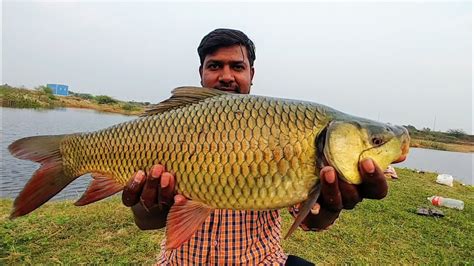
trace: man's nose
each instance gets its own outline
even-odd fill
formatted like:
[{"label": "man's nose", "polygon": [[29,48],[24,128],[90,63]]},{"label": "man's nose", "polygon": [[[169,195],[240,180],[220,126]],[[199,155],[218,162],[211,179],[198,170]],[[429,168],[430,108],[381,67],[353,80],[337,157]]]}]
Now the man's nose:
[{"label": "man's nose", "polygon": [[225,83],[229,83],[234,81],[234,76],[230,68],[231,67],[225,66],[222,70],[219,77],[219,81]]}]

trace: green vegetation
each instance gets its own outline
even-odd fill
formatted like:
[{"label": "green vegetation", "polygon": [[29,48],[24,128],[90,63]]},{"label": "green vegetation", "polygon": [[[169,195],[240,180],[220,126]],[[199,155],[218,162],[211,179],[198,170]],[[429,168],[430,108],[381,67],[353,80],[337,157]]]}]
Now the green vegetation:
[{"label": "green vegetation", "polygon": [[144,109],[150,103],[130,102],[126,102],[115,99],[109,96],[103,95],[95,96],[91,94],[83,93],[77,93],[70,91],[68,96],[57,96],[53,94],[52,89],[45,86],[40,86],[32,90],[21,88],[17,88],[6,85],[0,85],[1,107],[28,108],[61,108],[65,107],[94,109],[100,111],[136,115],[142,113]]},{"label": "green vegetation", "polygon": [[1,85],[0,90],[1,106],[5,107],[28,108],[47,108],[64,107],[59,103],[55,102],[56,98],[52,93],[51,89],[44,87],[40,87],[35,90],[30,90],[22,88],[17,88],[11,87],[7,85]]},{"label": "green vegetation", "polygon": [[474,142],[474,135],[469,135],[465,133],[462,129],[450,129],[446,132],[432,131],[428,128],[426,128],[419,130],[409,124],[408,126],[405,126],[408,130],[412,138],[417,139],[422,139],[428,141],[434,141],[446,143],[459,144],[464,144],[469,143],[472,145]]},{"label": "green vegetation", "polygon": [[[474,239],[472,235],[474,228],[474,188],[455,183],[453,188],[434,183],[437,175],[416,173],[407,169],[397,169],[400,179],[389,181],[389,194],[384,200],[365,200],[353,210],[343,212],[337,222],[329,230],[322,232],[306,232],[299,230],[283,243],[286,252],[304,257],[314,262],[326,264],[390,264],[394,263],[407,264],[474,264]],[[13,200],[0,200],[0,264],[119,264],[126,263],[153,264],[156,260],[164,230],[150,231],[141,231],[135,226],[130,210],[120,203],[120,198],[116,197],[83,207],[74,207],[70,201],[60,201],[48,203],[31,214],[14,220],[9,220],[7,216]],[[442,218],[434,218],[415,214],[417,207],[430,207],[426,198],[433,195],[439,195],[463,200],[466,208],[462,211],[439,207],[447,215]],[[284,233],[289,227],[293,219],[282,209]]]},{"label": "green vegetation", "polygon": [[75,93],[71,91],[69,91],[69,93],[71,96],[75,96],[80,98],[82,99],[89,100],[93,100],[94,98],[94,96],[90,94],[84,93]]},{"label": "green vegetation", "polygon": [[411,147],[418,147],[441,150],[464,152],[474,152],[474,135],[469,135],[461,129],[450,129],[446,132],[433,131],[428,128],[424,128],[421,130],[416,129],[413,125],[404,126],[408,129],[411,137]]},{"label": "green vegetation", "polygon": [[118,102],[117,100],[109,96],[101,95],[94,97],[94,99],[97,103],[102,104],[113,104]]}]

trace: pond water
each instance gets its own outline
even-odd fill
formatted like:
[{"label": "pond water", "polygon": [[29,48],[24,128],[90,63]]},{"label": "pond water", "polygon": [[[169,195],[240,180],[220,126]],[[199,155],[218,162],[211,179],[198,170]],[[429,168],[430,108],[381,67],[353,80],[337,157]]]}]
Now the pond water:
[{"label": "pond water", "polygon": [[[100,129],[136,118],[137,117],[117,114],[105,113],[84,109],[73,109],[69,108],[65,109],[43,110],[8,108],[0,108],[1,116],[1,141],[0,146],[1,150],[0,181],[0,197],[9,198],[15,198],[39,166],[39,163],[18,159],[11,156],[7,148],[9,144],[16,140],[24,137],[40,135],[55,135],[71,133],[92,131]],[[85,190],[91,180],[90,175],[84,175],[74,181],[52,199],[79,198]]]},{"label": "pond water", "polygon": [[474,172],[473,168],[474,162],[474,153],[465,153],[442,151],[428,149],[412,148],[411,147],[407,160],[403,162],[393,165],[396,167],[404,167],[412,169],[422,170],[442,174],[449,174],[453,176],[455,180],[465,184],[474,185]]},{"label": "pond water", "polygon": [[[0,108],[1,129],[0,188],[0,197],[9,198],[15,198],[40,164],[18,159],[11,156],[6,147],[14,141],[23,137],[41,135],[52,135],[78,132],[93,131],[136,118],[132,116],[126,116],[117,114],[103,113],[91,110],[77,109],[60,109],[39,111],[30,109]],[[451,174],[457,179],[466,184],[473,184],[473,154],[448,152],[422,149],[411,149],[408,160],[394,166],[399,167],[406,167],[414,169]],[[79,198],[92,179],[88,174],[75,180],[57,195],[53,199]]]}]

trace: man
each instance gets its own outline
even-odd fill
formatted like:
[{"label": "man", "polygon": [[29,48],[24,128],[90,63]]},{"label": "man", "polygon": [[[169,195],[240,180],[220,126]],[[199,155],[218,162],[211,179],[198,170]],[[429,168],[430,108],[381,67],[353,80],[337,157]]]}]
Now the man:
[{"label": "man", "polygon": [[[159,264],[270,264],[288,265],[294,263],[309,263],[297,257],[291,256],[287,257],[280,244],[281,234],[281,219],[278,210],[266,211],[249,211],[215,210],[191,238],[175,250],[166,250],[163,245],[159,260]],[[242,32],[229,29],[216,29],[203,38],[198,48],[201,63],[199,70],[202,86],[236,93],[249,94],[254,74],[255,48],[253,42]],[[320,173],[322,185],[321,197],[300,226],[305,230],[319,231],[327,228],[334,223],[342,209],[351,209],[364,198],[384,198],[387,192],[387,185],[383,172],[369,158],[360,164],[360,171],[364,182],[358,186],[348,184],[338,179],[335,170],[331,167],[324,167]],[[154,165],[147,174],[141,170],[135,174],[123,192],[123,203],[132,208],[137,226],[145,230],[165,227],[167,213],[172,204],[183,204],[187,199],[181,195],[175,195],[174,188],[175,180],[171,169],[165,169],[160,165]],[[295,216],[298,208],[291,208],[290,212]]]}]

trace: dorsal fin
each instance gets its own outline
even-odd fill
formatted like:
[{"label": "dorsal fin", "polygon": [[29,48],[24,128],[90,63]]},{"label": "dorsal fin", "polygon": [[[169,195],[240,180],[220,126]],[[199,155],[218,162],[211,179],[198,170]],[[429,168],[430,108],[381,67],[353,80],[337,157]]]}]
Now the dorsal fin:
[{"label": "dorsal fin", "polygon": [[178,87],[172,91],[172,95],[170,98],[148,108],[141,116],[148,116],[153,115],[171,110],[176,108],[181,107],[199,102],[205,99],[221,95],[230,94],[230,93],[214,89],[199,87]]}]

